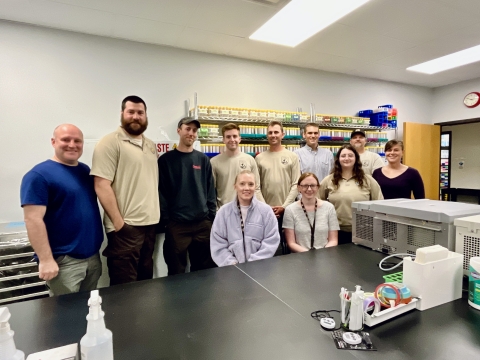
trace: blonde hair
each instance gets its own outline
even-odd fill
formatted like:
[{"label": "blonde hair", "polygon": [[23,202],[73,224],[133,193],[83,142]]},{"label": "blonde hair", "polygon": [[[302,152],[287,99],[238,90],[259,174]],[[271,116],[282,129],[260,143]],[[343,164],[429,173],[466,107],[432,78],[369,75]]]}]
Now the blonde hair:
[{"label": "blonde hair", "polygon": [[239,172],[235,178],[234,186],[236,184],[239,176],[243,174],[249,174],[253,175],[254,181],[255,184],[255,177],[254,173],[250,170],[246,169],[247,170],[243,170]]}]

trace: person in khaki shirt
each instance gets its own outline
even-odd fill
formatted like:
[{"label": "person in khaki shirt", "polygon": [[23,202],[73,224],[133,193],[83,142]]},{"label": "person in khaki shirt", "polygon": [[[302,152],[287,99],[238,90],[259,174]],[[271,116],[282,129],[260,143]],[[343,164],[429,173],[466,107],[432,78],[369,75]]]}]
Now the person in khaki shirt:
[{"label": "person in khaki shirt", "polygon": [[359,154],[352,145],[348,144],[341,147],[335,158],[334,172],[321,181],[319,193],[322,200],[327,200],[334,205],[339,223],[340,229],[338,236],[338,245],[352,243],[352,208],[351,206],[353,202],[374,200],[382,200],[383,196],[379,185],[373,177],[364,173]]},{"label": "person in khaki shirt", "polygon": [[153,275],[153,254],[157,224],[160,218],[160,211],[158,191],[158,178],[157,155],[154,143],[143,135],[148,125],[145,102],[137,96],[128,96],[122,101],[121,112],[121,126],[114,132],[103,137],[96,146],[94,151],[92,168],[90,174],[94,176],[95,190],[102,206],[105,210],[104,223],[108,244],[103,253],[107,258],[107,262],[110,280],[110,285],[121,284],[138,280],[151,279]]},{"label": "person in khaki shirt", "polygon": [[252,156],[241,152],[239,146],[241,141],[240,132],[240,128],[235,123],[228,123],[222,127],[222,132],[223,142],[226,146],[225,152],[214,157],[210,161],[212,168],[215,185],[217,200],[217,210],[225,204],[232,201],[236,197],[236,192],[233,185],[238,174],[244,170],[250,170],[254,174],[256,183],[255,196],[260,202],[265,202],[260,189],[260,181],[257,164]]},{"label": "person in khaki shirt", "polygon": [[276,120],[269,123],[267,130],[267,139],[270,146],[268,150],[259,154],[255,159],[257,163],[259,171],[261,186],[261,191],[266,203],[270,205],[279,222],[279,231],[281,235],[281,249],[284,254],[288,252],[288,250],[282,229],[283,215],[286,207],[295,201],[298,194],[297,185],[300,174],[300,165],[298,155],[291,151],[285,149],[282,145],[281,141],[285,135],[282,124]]},{"label": "person in khaki shirt", "polygon": [[365,174],[372,175],[373,171],[384,166],[385,164],[384,160],[376,153],[366,150],[365,147],[367,140],[365,132],[361,129],[355,129],[351,134],[350,144],[354,147],[360,156],[360,160],[362,164],[362,168]]}]

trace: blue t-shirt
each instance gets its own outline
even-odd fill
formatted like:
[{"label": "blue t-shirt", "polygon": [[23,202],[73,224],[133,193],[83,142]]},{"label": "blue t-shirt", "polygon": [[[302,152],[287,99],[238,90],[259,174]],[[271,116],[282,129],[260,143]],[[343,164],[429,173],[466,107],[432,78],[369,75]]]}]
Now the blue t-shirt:
[{"label": "blue t-shirt", "polygon": [[80,163],[76,166],[69,166],[50,160],[48,160],[37,165],[23,177],[21,185],[21,205],[42,205],[47,207],[44,219],[51,249],[54,257],[66,255],[79,259],[84,259],[94,255],[99,251],[103,238],[103,232],[96,194],[94,190],[93,178],[89,175],[90,169],[86,164]]}]

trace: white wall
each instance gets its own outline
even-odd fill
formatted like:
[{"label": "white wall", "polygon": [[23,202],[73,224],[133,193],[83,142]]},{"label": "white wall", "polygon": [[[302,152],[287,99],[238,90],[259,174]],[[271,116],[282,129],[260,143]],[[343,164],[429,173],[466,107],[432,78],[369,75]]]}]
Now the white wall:
[{"label": "white wall", "polygon": [[52,156],[49,140],[55,126],[63,122],[74,123],[82,129],[87,139],[97,139],[114,130],[119,124],[120,102],[126,95],[137,94],[147,102],[150,125],[146,135],[152,138],[158,137],[156,129],[160,124],[174,137],[177,120],[184,115],[184,101],[197,90],[201,104],[209,104],[293,110],[298,106],[308,111],[310,102],[316,103],[317,112],[352,116],[360,109],[371,108],[384,103],[392,103],[399,109],[400,129],[403,121],[431,123],[432,89],[271,64],[144,44],[74,33],[0,21],[0,106],[2,136],[0,158],[0,222],[22,220],[22,214],[19,204],[19,186],[22,177],[32,166]]},{"label": "white wall", "polygon": [[480,93],[480,78],[472,80],[465,81],[454,84],[436,88],[433,91],[432,123],[451,121],[476,118],[480,118],[480,106],[472,109],[466,107],[463,103],[464,97],[469,93],[475,91]]},{"label": "white wall", "polygon": [[[480,133],[480,123],[473,123],[451,126],[446,126],[441,130],[448,131],[452,131],[451,154],[451,187],[454,188],[480,189],[480,179],[479,175],[480,171],[480,150],[478,138],[478,134]],[[464,163],[463,169],[460,169],[458,164],[461,159]]]}]

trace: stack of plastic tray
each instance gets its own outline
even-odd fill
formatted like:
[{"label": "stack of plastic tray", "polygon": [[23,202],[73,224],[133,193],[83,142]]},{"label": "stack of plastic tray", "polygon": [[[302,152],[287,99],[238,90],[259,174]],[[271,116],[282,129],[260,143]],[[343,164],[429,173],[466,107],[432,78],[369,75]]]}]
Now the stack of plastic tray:
[{"label": "stack of plastic tray", "polygon": [[388,112],[378,112],[370,115],[370,125],[374,126],[383,127],[387,127],[388,125]]},{"label": "stack of plastic tray", "polygon": [[38,274],[38,266],[33,257],[34,253],[27,236],[25,226],[23,222],[17,223],[0,223],[0,304],[12,302],[25,299],[47,296],[48,292],[44,281],[39,279]]}]

